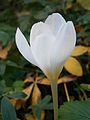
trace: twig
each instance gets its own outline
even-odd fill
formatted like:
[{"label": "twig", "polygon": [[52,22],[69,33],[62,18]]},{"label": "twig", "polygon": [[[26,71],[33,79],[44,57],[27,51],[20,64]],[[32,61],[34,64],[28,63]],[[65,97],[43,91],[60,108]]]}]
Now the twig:
[{"label": "twig", "polygon": [[68,103],[70,100],[70,99],[67,87],[66,83],[64,83],[64,87],[67,99]]}]

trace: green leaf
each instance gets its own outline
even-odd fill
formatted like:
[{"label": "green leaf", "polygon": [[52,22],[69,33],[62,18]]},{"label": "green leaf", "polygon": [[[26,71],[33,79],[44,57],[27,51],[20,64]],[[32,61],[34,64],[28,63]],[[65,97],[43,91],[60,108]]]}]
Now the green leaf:
[{"label": "green leaf", "polygon": [[24,33],[25,29],[26,31],[29,25],[30,27],[30,22],[29,21],[30,17],[29,13],[27,16],[27,13],[24,12],[23,15],[19,15],[18,17],[18,21],[20,26],[20,28]]},{"label": "green leaf", "polygon": [[51,101],[51,97],[52,96],[49,95],[45,96],[41,102],[45,104],[46,104]]},{"label": "green leaf", "polygon": [[5,33],[7,32],[1,31],[0,32],[0,41],[2,41],[2,46],[6,46],[9,40],[10,39],[9,34]]},{"label": "green leaf", "polygon": [[90,84],[80,84],[81,88],[83,88],[85,90],[90,91]]},{"label": "green leaf", "polygon": [[48,95],[44,97],[42,101],[43,102],[50,102],[51,101],[51,97],[52,96]]},{"label": "green leaf", "polygon": [[38,104],[42,103],[41,102],[40,96],[39,98],[38,96],[37,103]]},{"label": "green leaf", "polygon": [[27,95],[25,93],[21,92],[15,92],[11,94],[6,95],[8,96],[6,97],[12,98],[21,99],[26,97]]},{"label": "green leaf", "polygon": [[6,66],[5,62],[1,61],[0,64],[0,75],[3,75],[5,72]]},{"label": "green leaf", "polygon": [[41,116],[41,111],[43,110],[37,107],[35,110],[35,116],[36,116],[38,120],[40,120]]},{"label": "green leaf", "polygon": [[4,80],[3,80],[1,81],[0,82],[0,94],[2,94],[4,92],[6,85]]},{"label": "green leaf", "polygon": [[38,1],[36,0],[24,0],[24,3],[27,4],[32,3]]},{"label": "green leaf", "polygon": [[88,10],[90,10],[90,0],[77,0],[81,5],[83,7]]},{"label": "green leaf", "polygon": [[7,97],[3,97],[3,99],[1,101],[1,106],[2,116],[3,120],[16,120],[16,113],[14,108],[10,101]]},{"label": "green leaf", "polygon": [[59,119],[57,120],[90,120],[90,100],[85,101],[81,102],[83,101],[76,101],[70,102],[66,103],[68,102],[65,103],[63,103],[65,104],[61,106],[59,110]]},{"label": "green leaf", "polygon": [[49,103],[49,104],[43,106],[45,110],[52,110],[53,108],[53,103]]},{"label": "green leaf", "polygon": [[22,87],[23,85],[23,81],[17,80],[19,81],[15,81],[13,85],[15,88],[18,87]]},{"label": "green leaf", "polygon": [[40,5],[43,5],[44,6],[46,2],[46,0],[24,0],[25,5],[26,4],[38,2],[42,4]]},{"label": "green leaf", "polygon": [[6,61],[6,65],[13,67],[22,68],[15,63],[15,62],[8,60]]}]

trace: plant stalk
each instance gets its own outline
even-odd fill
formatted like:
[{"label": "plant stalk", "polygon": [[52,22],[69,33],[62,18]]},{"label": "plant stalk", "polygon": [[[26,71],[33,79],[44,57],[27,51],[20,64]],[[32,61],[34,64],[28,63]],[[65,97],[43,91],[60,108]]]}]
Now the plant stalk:
[{"label": "plant stalk", "polygon": [[53,99],[54,112],[54,120],[58,120],[58,99],[57,86],[57,80],[52,80],[51,83],[51,87]]}]

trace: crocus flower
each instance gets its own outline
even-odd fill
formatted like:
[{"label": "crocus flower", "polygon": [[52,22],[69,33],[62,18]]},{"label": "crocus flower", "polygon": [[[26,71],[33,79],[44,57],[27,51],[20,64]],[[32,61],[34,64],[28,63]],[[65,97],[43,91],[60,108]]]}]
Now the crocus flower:
[{"label": "crocus flower", "polygon": [[[54,85],[56,81],[57,84],[57,80],[62,69],[67,59],[68,59],[72,52],[75,46],[76,40],[76,34],[74,26],[72,22],[73,21],[70,21],[66,22],[64,18],[58,13],[54,13],[51,15],[49,15],[45,21],[46,22],[39,22],[33,25],[31,29],[30,35],[30,39],[29,44],[26,39],[22,33],[19,28],[17,28],[16,35],[16,43],[17,47],[22,55],[24,56],[26,60],[27,60],[31,63],[37,66],[41,69],[51,82],[51,84],[53,80],[54,81]],[[53,86],[52,83],[51,86]],[[54,87],[52,89],[54,89],[55,85]],[[54,90],[52,90],[53,93]],[[54,94],[53,98],[55,96]],[[56,117],[55,119],[57,119]]]}]

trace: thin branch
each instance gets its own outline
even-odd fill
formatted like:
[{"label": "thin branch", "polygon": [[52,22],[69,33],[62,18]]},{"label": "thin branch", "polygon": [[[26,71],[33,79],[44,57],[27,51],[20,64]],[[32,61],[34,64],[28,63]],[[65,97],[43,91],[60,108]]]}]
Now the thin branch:
[{"label": "thin branch", "polygon": [[67,99],[68,103],[70,100],[70,99],[67,87],[66,83],[64,83],[64,87]]}]

